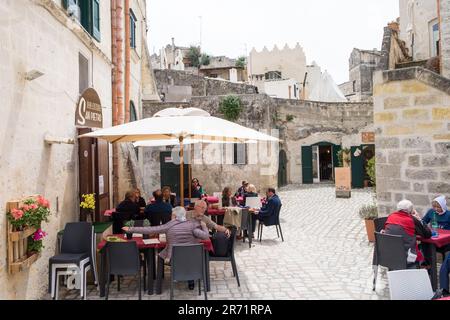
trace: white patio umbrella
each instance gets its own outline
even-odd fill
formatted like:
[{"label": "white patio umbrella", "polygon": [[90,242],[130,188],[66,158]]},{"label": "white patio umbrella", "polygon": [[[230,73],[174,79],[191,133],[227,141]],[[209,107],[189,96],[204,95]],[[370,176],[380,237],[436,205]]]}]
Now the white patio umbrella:
[{"label": "white patio umbrella", "polygon": [[244,143],[250,140],[279,142],[277,138],[237,124],[223,119],[211,116],[208,112],[197,108],[169,108],[160,111],[152,117],[108,128],[102,129],[79,136],[81,137],[100,138],[112,143],[117,142],[133,142],[149,140],[178,140],[180,147],[180,198],[184,199],[183,177],[184,165],[184,139],[192,139],[193,141],[218,142],[227,142]]}]

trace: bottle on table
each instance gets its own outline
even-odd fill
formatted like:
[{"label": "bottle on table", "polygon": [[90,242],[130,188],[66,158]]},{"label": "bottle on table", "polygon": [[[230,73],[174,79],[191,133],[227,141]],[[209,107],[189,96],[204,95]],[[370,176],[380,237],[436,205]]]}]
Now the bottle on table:
[{"label": "bottle on table", "polygon": [[437,237],[439,235],[438,230],[438,228],[437,213],[434,212],[431,224],[432,232],[432,237]]}]

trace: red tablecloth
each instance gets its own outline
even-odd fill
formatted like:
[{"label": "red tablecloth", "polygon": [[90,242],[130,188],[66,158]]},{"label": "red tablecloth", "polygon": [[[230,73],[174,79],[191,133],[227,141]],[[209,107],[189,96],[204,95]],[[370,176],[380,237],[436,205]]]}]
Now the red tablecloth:
[{"label": "red tablecloth", "polygon": [[112,212],[113,214],[116,210],[114,207],[113,209],[105,210],[104,215],[105,216],[112,216]]},{"label": "red tablecloth", "polygon": [[437,299],[434,300],[450,300],[450,296],[446,297]]},{"label": "red tablecloth", "polygon": [[217,197],[212,196],[208,196],[203,199],[205,200],[209,203],[212,204],[219,203],[219,198]]},{"label": "red tablecloth", "polygon": [[208,209],[207,211],[209,215],[217,216],[218,215],[224,215],[226,210],[224,209]]},{"label": "red tablecloth", "polygon": [[243,202],[244,198],[243,200],[243,197],[236,197],[236,201],[239,202]]},{"label": "red tablecloth", "polygon": [[422,237],[417,237],[417,239],[424,243],[428,243],[433,244],[437,247],[439,248],[444,246],[450,244],[450,230],[446,230],[440,229],[438,231],[439,236],[435,238],[425,239],[420,238]]},{"label": "red tablecloth", "polygon": [[[120,234],[118,235],[112,235],[118,237],[119,237],[128,241],[135,241],[137,244],[138,249],[146,249],[150,248],[161,249],[165,248],[166,244],[166,242],[161,242],[158,244],[145,244],[142,237],[134,237],[130,240],[127,240],[125,235],[124,234]],[[213,252],[213,247],[212,243],[210,239],[206,239],[208,240],[200,240],[199,242],[203,244],[205,249],[209,251]],[[104,239],[98,244],[97,249],[100,250],[106,245],[107,241]]]}]

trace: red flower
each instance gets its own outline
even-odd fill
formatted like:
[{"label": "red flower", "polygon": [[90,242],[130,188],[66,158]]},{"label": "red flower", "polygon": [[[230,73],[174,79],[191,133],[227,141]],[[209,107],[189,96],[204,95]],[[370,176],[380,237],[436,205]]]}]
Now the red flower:
[{"label": "red flower", "polygon": [[12,208],[11,213],[15,220],[18,220],[22,218],[24,213],[22,210],[17,209],[13,209]]},{"label": "red flower", "polygon": [[37,200],[39,205],[43,207],[49,208],[50,206],[49,201],[42,197],[43,196],[38,196]]}]

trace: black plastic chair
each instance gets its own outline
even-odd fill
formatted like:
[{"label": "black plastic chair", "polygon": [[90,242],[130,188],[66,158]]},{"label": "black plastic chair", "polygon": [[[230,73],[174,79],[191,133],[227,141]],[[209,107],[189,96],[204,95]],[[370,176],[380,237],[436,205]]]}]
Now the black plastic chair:
[{"label": "black plastic chair", "polygon": [[[97,277],[95,255],[95,245],[94,228],[90,222],[77,222],[75,223],[67,223],[62,236],[61,247],[60,253],[54,256],[49,259],[49,286],[48,290],[51,294],[52,298],[56,298],[58,272],[68,275],[70,270],[80,272],[81,282],[81,287],[80,294],[85,300],[86,296],[86,274],[89,269],[92,269],[94,275],[95,283],[97,285]],[[66,269],[65,273],[60,272]]]},{"label": "black plastic chair", "polygon": [[215,240],[213,242],[213,246],[216,240],[227,244],[228,249],[225,254],[220,256],[216,255],[216,250],[213,251],[215,253],[209,252],[209,261],[230,261],[232,265],[233,275],[236,279],[239,287],[240,287],[240,283],[236,264],[235,259],[234,252],[236,240],[237,228],[234,226],[232,226],[230,237],[231,238],[227,238],[225,234],[221,232],[216,232],[214,236],[215,236]]},{"label": "black plastic chair", "polygon": [[205,255],[203,244],[195,244],[191,245],[174,245],[172,249],[171,266],[170,300],[173,300],[174,281],[185,281],[198,280],[199,292],[199,296],[201,293],[201,281],[203,281],[204,295],[206,301],[207,299],[206,278]]},{"label": "black plastic chair", "polygon": [[[106,246],[106,255],[108,268],[107,269],[107,282],[105,299],[108,300],[110,283],[111,281],[111,275],[120,276],[138,276],[139,288],[139,300],[141,300],[142,294],[142,287],[140,267],[140,257],[138,248],[136,242],[132,241],[127,242],[108,242]],[[119,288],[119,282],[118,284],[118,290]]]},{"label": "black plastic chair", "polygon": [[263,218],[263,221],[259,220],[258,229],[258,237],[261,243],[262,239],[263,226],[267,226],[266,227],[275,225],[276,227],[277,233],[277,237],[279,238],[281,234],[282,241],[284,242],[284,239],[282,233],[280,222],[279,218],[282,205],[283,204],[280,204],[275,213],[276,216],[275,223],[267,223]]},{"label": "black plastic chair", "polygon": [[387,267],[389,271],[398,270],[408,269],[407,257],[406,257],[404,244],[403,237],[398,235],[391,235],[379,232],[375,232],[375,252],[373,264],[374,277],[373,282],[373,292],[376,288],[376,284],[378,269],[379,266]]},{"label": "black plastic chair", "polygon": [[377,232],[381,232],[384,228],[384,226],[388,218],[389,217],[380,217],[382,218],[378,218],[374,219],[375,231]]}]

